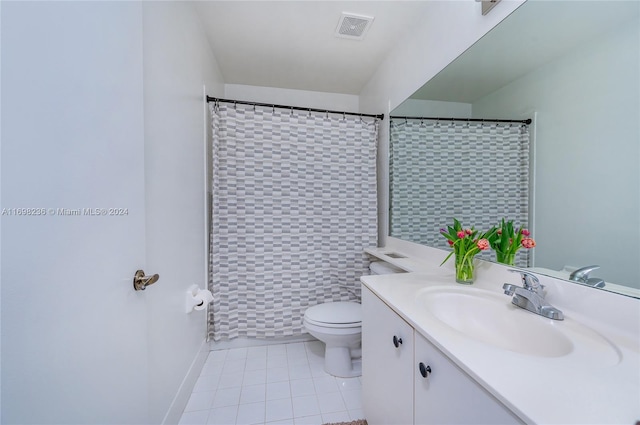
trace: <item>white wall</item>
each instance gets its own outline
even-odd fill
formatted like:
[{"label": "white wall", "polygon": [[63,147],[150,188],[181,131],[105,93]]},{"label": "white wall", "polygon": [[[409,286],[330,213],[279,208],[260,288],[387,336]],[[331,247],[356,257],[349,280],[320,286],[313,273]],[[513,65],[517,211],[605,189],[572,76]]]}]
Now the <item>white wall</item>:
[{"label": "white wall", "polygon": [[225,87],[225,94],[224,98],[235,100],[249,101],[261,103],[273,104],[342,111],[359,112],[359,97],[354,95],[320,92],[254,86],[231,84],[227,84]]},{"label": "white wall", "polygon": [[[503,0],[486,15],[482,16],[480,1],[430,1],[431,9],[425,16],[421,26],[408,32],[406,36],[391,53],[360,94],[360,108],[363,113],[388,113],[396,107],[498,23],[525,1],[523,0]],[[379,175],[379,233],[380,244],[384,245],[388,230],[388,120],[387,117],[380,130],[378,165]]]},{"label": "white wall", "polygon": [[472,115],[472,105],[467,103],[451,102],[411,99],[408,99],[393,110],[393,116],[400,116],[425,117],[441,117],[470,118]]},{"label": "white wall", "polygon": [[[593,274],[609,281],[638,287],[640,249],[637,240],[640,230],[640,128],[638,121],[640,114],[640,24],[635,19],[605,35],[577,47],[570,53],[535,70],[520,79],[474,103],[473,114],[478,117],[523,117],[536,110],[536,225],[535,238],[537,243],[536,266],[559,270],[565,265],[580,267],[596,263],[602,268]],[[598,102],[589,101],[591,97],[598,98]]]},{"label": "white wall", "polygon": [[[193,4],[181,2],[145,2],[143,7],[145,139],[146,261],[147,273],[160,273],[161,279],[146,291],[147,301],[149,365],[149,423],[161,423],[166,418],[166,423],[177,423],[207,354],[205,311],[184,313],[185,294],[189,286],[195,284],[202,288],[207,288],[205,244],[207,233],[205,223],[205,134],[209,126],[208,110],[204,102],[203,85],[211,96],[223,95],[222,78]],[[184,378],[183,390],[177,392]]]}]

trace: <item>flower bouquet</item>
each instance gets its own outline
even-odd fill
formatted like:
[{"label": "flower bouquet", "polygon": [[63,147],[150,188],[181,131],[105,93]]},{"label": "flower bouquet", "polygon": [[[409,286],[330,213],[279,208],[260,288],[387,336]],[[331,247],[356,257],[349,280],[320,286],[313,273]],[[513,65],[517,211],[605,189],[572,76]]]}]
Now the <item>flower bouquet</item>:
[{"label": "flower bouquet", "polygon": [[440,229],[440,233],[446,238],[448,243],[453,249],[440,265],[444,264],[451,256],[455,254],[456,281],[459,283],[472,284],[475,277],[474,262],[473,264],[474,256],[480,252],[490,248],[489,238],[491,238],[496,231],[496,227],[485,233],[479,234],[473,227],[465,229],[458,220],[454,218],[454,226],[447,226],[447,229]]},{"label": "flower bouquet", "polygon": [[515,265],[515,255],[520,248],[530,249],[536,246],[535,240],[530,237],[530,232],[522,226],[518,228],[514,227],[513,221],[507,221],[503,218],[499,226],[495,227],[495,232],[487,238],[491,247],[496,253],[496,261],[504,264],[511,265]]}]

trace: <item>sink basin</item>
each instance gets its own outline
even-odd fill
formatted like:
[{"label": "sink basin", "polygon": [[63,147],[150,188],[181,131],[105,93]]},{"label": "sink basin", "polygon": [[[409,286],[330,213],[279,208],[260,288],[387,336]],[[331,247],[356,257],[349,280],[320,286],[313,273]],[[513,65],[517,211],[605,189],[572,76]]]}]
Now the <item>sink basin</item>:
[{"label": "sink basin", "polygon": [[590,328],[568,318],[563,321],[552,320],[532,313],[511,304],[511,297],[481,289],[465,287],[438,286],[419,290],[415,301],[429,314],[453,330],[469,338],[497,348],[531,356],[551,358],[572,355],[575,360],[586,360],[604,367],[616,364],[620,361],[620,353],[609,341]]},{"label": "sink basin", "polygon": [[516,318],[513,310],[519,308],[511,305],[509,296],[473,288],[432,288],[423,290],[416,299],[423,304],[429,313],[448,326],[469,337],[500,348],[525,354],[544,357],[557,357],[569,354],[573,348],[571,340],[555,328],[551,320],[524,311]]}]

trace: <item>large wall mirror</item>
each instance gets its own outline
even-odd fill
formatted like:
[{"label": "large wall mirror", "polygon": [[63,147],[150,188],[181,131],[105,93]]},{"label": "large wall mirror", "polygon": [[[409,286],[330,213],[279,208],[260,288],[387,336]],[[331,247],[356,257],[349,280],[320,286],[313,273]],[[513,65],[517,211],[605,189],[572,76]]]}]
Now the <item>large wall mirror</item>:
[{"label": "large wall mirror", "polygon": [[[543,1],[529,0],[399,106],[391,112],[391,116],[421,116],[496,119],[534,119],[531,127],[530,226],[537,244],[530,265],[538,272],[565,279],[573,268],[594,265],[601,266],[590,274],[607,282],[603,289],[637,297],[640,291],[640,1]],[[401,239],[416,241],[404,234]],[[394,212],[392,195],[390,211]],[[491,164],[478,164],[488,168]]]}]

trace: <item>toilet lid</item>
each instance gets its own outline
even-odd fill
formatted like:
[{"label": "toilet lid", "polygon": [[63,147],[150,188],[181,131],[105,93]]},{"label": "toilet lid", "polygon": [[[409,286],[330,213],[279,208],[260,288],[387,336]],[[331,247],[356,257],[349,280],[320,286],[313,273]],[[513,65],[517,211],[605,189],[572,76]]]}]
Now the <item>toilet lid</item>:
[{"label": "toilet lid", "polygon": [[309,308],[305,311],[305,316],[308,320],[319,323],[336,324],[359,324],[362,320],[361,304],[351,302],[330,302],[316,305]]}]

